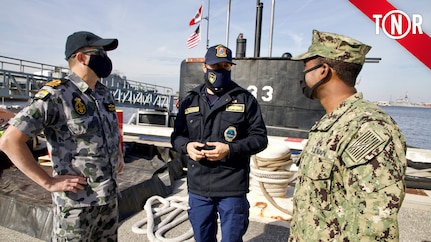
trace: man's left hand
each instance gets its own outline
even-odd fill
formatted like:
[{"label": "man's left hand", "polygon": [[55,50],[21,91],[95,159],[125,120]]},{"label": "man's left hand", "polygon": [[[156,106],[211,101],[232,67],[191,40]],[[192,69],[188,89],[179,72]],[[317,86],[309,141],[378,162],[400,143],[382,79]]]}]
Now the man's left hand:
[{"label": "man's left hand", "polygon": [[208,161],[218,161],[226,157],[229,153],[229,145],[224,143],[218,142],[207,142],[206,145],[212,148],[213,147],[215,148],[211,149],[205,149],[201,151],[204,153],[205,157]]}]

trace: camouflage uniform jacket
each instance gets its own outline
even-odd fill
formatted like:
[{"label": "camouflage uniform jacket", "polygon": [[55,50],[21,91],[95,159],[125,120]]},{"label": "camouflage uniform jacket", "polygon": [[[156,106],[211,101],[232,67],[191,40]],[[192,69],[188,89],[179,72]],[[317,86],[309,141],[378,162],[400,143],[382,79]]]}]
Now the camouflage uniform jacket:
[{"label": "camouflage uniform jacket", "polygon": [[107,87],[98,82],[93,92],[84,81],[73,73],[64,79],[47,83],[35,96],[31,104],[25,107],[10,123],[29,137],[33,137],[43,131],[46,137],[53,165],[53,175],[77,175],[86,177],[88,183],[83,191],[79,189],[77,193],[67,192],[53,192],[53,200],[59,206],[83,207],[97,205],[104,205],[116,199],[116,171],[118,166],[119,150],[119,131],[114,100]]},{"label": "camouflage uniform jacket", "polygon": [[405,195],[405,186],[404,179],[406,167],[405,151],[406,153],[405,139],[395,122],[392,118],[375,105],[362,99],[362,94],[358,93],[350,97],[331,113],[327,114],[317,123],[310,130],[308,143],[302,152],[298,162],[299,169],[294,198],[294,213],[291,226],[289,241],[397,241],[399,237],[397,215]]}]

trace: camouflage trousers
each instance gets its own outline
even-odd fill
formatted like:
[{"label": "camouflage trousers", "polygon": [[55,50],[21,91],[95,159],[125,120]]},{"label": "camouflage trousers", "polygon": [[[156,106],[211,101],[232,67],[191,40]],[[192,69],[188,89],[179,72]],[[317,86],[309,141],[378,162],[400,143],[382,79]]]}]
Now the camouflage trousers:
[{"label": "camouflage trousers", "polygon": [[69,207],[60,207],[56,206],[54,213],[53,226],[54,224],[52,241],[60,242],[67,241],[84,241],[88,242],[93,241],[117,241],[118,221],[119,214],[118,209],[118,201],[116,201],[106,205],[77,208]]}]

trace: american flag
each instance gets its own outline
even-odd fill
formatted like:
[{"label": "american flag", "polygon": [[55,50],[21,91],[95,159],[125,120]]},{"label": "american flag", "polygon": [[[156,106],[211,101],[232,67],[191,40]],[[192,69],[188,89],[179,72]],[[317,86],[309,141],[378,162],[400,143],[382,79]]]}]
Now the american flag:
[{"label": "american flag", "polygon": [[199,24],[195,31],[191,34],[187,41],[187,47],[190,49],[197,46],[199,42],[201,37],[200,36],[200,26]]}]

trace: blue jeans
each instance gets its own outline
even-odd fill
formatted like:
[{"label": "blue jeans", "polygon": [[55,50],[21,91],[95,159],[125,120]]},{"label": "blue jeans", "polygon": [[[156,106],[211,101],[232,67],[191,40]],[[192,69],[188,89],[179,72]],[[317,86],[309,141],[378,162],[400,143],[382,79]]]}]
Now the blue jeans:
[{"label": "blue jeans", "polygon": [[189,192],[189,204],[190,208],[188,212],[190,221],[192,225],[194,233],[194,237],[197,242],[208,242],[217,241],[216,237],[218,228],[217,221],[217,213],[219,214],[221,223],[222,242],[241,242],[243,236],[247,230],[249,222],[249,203],[245,195],[241,196],[227,197],[203,197]]}]

